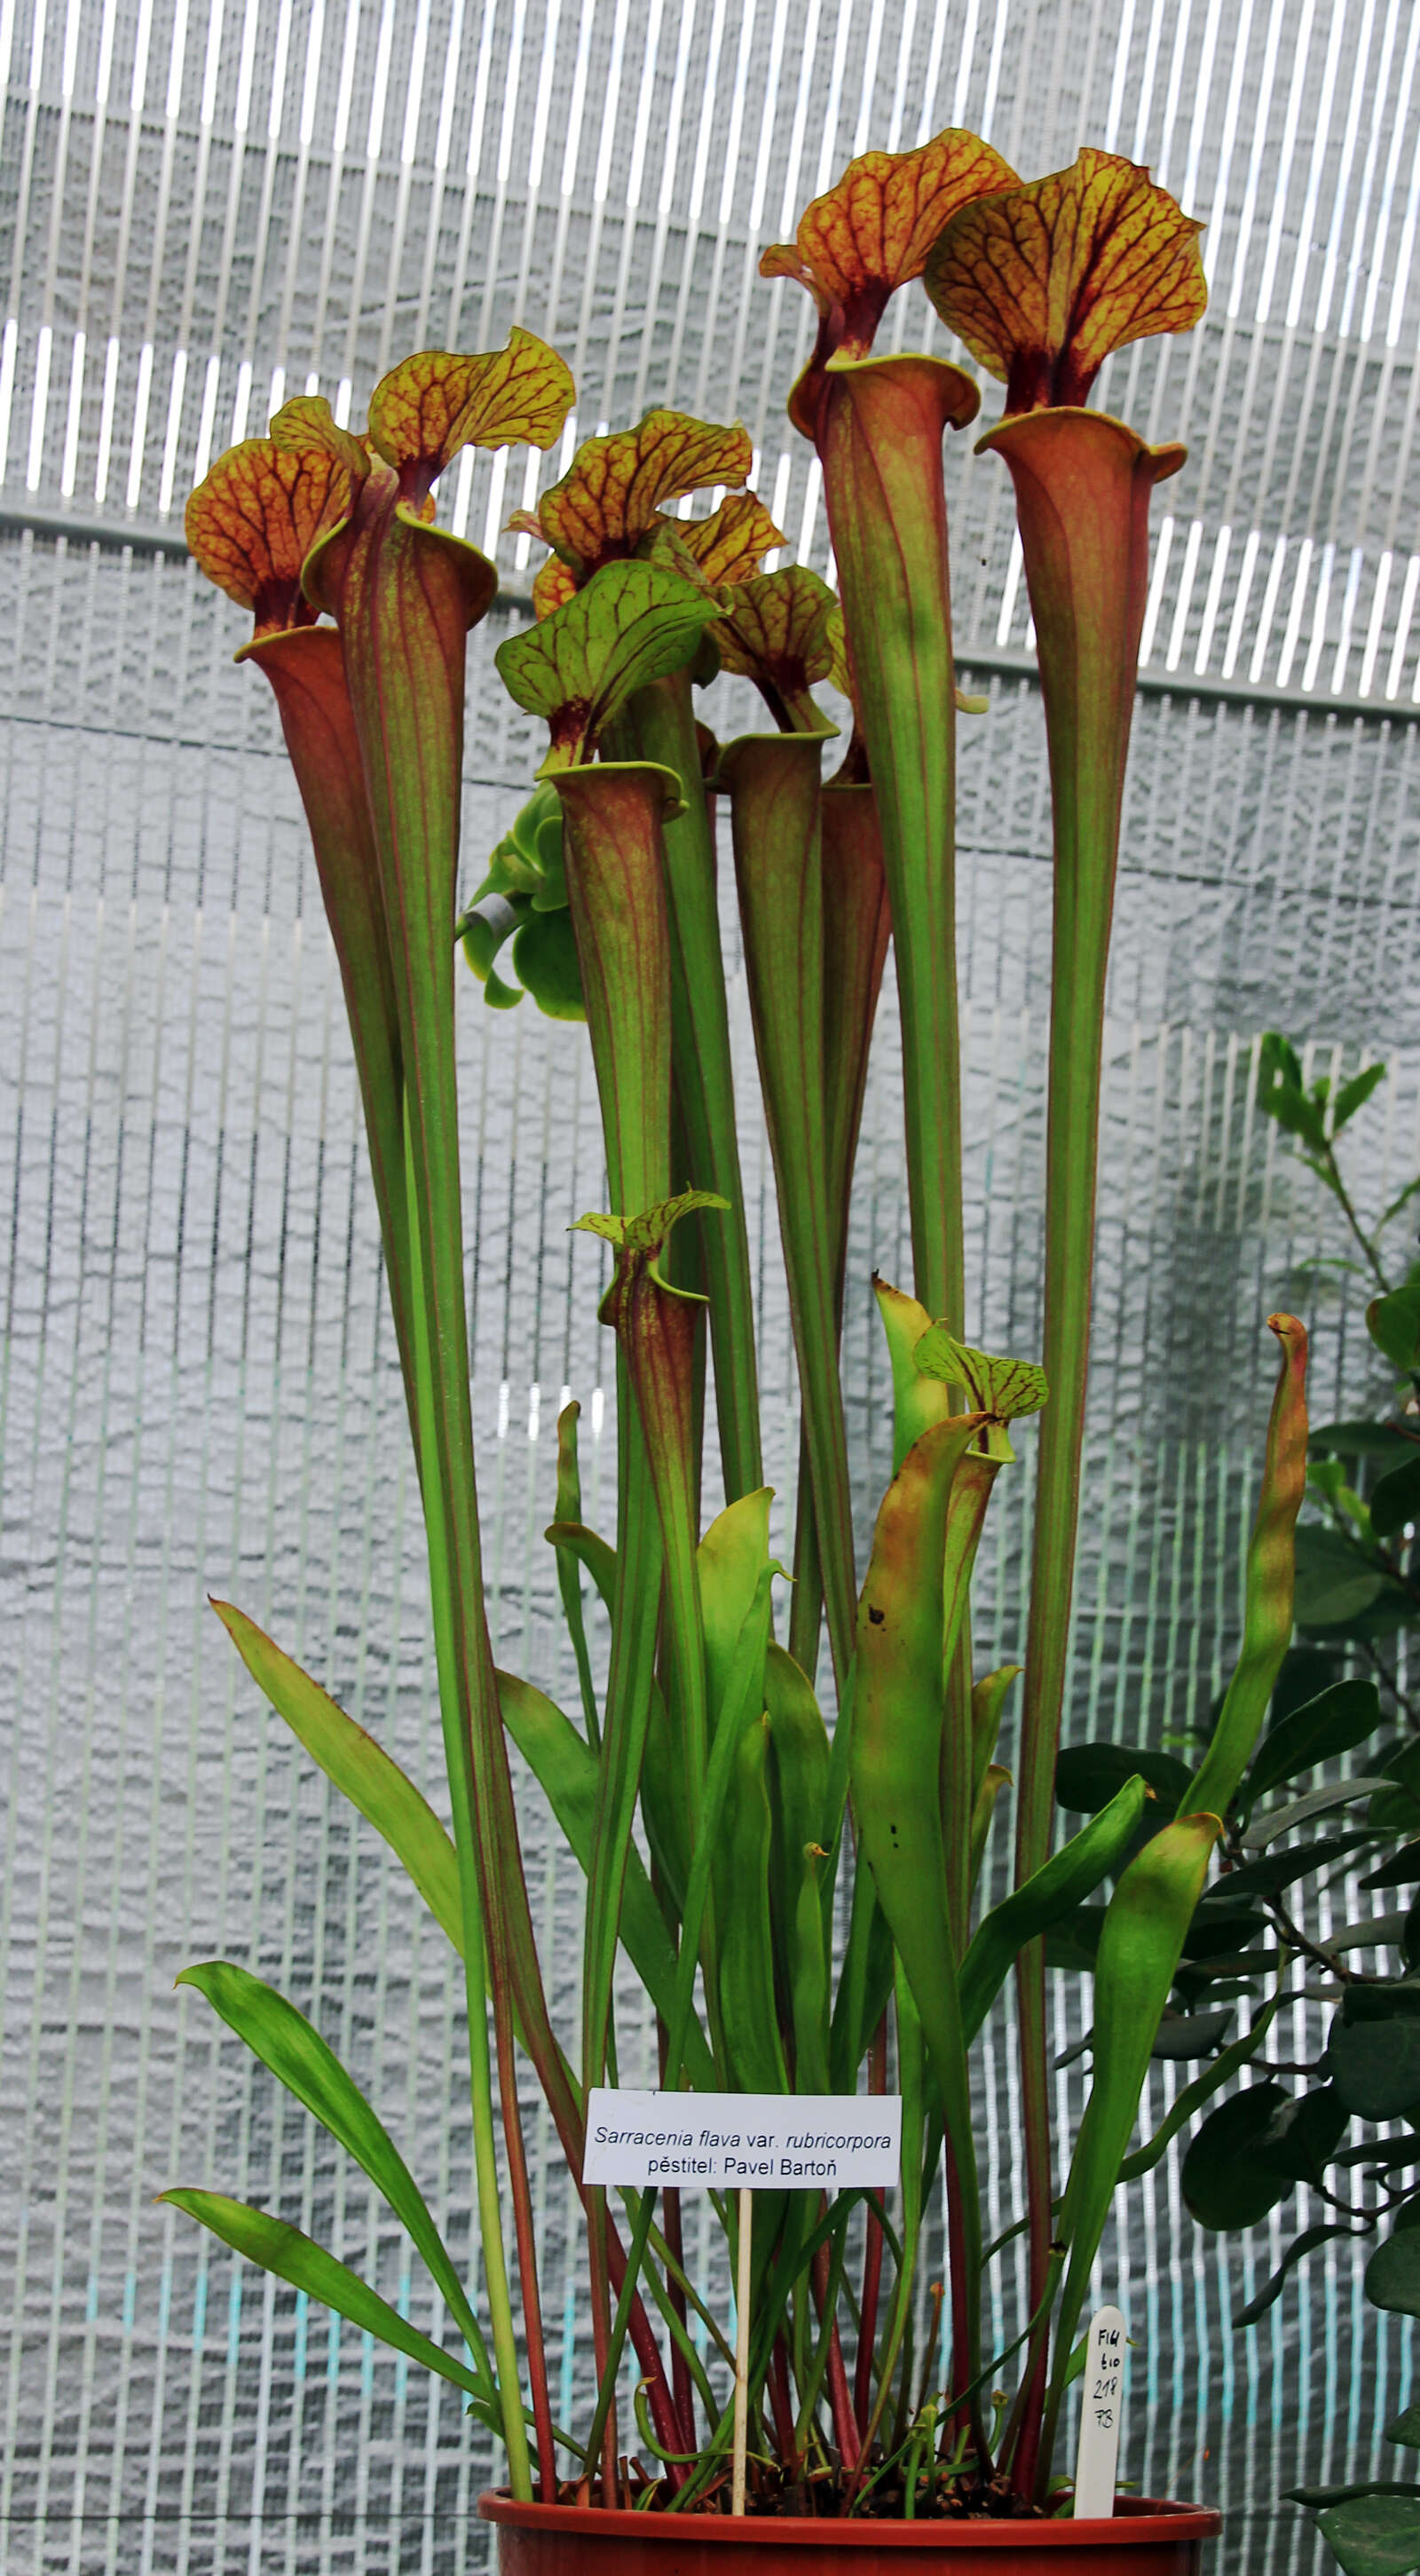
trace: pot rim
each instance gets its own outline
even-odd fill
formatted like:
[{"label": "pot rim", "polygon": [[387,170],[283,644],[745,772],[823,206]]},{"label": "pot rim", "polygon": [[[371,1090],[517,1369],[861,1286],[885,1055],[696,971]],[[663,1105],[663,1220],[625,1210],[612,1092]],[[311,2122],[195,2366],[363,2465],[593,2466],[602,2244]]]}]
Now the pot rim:
[{"label": "pot rim", "polygon": [[477,2512],[484,2520],[526,2530],[543,2529],[562,2534],[671,2543],[693,2534],[696,2541],[732,2547],[749,2540],[765,2546],[835,2548],[919,2548],[924,2546],[1023,2549],[1040,2547],[1089,2548],[1214,2537],[1222,2530],[1222,2514],[1215,2509],[1148,2498],[1126,2499],[1132,2509],[1109,2519],[1037,2522],[1018,2519],[961,2523],[827,2521],[811,2517],[695,2517],[516,2501],[504,2491],[487,2491],[478,2498]]}]

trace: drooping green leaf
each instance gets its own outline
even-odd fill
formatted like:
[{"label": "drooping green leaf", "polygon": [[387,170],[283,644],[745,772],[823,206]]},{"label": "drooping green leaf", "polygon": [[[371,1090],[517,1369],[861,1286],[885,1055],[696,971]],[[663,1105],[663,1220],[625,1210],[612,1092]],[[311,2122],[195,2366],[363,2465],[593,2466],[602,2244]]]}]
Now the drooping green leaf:
[{"label": "drooping green leaf", "polygon": [[1232,2231],[1256,2225],[1293,2188],[1289,2177],[1269,2166],[1261,2150],[1274,2117],[1292,2099],[1279,2084],[1266,2080],[1234,2095],[1212,2112],[1190,2144],[1182,2168],[1183,2201],[1198,2224],[1213,2232]]},{"label": "drooping green leaf", "polygon": [[1322,2067],[1348,2111],[1368,2121],[1383,2121],[1404,2116],[1420,2105],[1420,1991],[1351,1985],[1330,2028]]},{"label": "drooping green leaf", "polygon": [[986,1914],[962,1961],[960,1986],[962,2026],[968,2043],[975,2037],[1018,1954],[1026,1944],[1076,1913],[1105,1877],[1117,1869],[1131,1842],[1145,1805],[1145,1782],[1138,1773],[1126,1780],[1099,1814],[1023,1886]]},{"label": "drooping green leaf", "polygon": [[1403,2447],[1420,2448],[1420,2401],[1414,2401],[1384,2428],[1384,2439]]},{"label": "drooping green leaf", "polygon": [[258,1685],[322,1770],[392,1847],[455,1949],[462,1955],[463,1931],[457,1857],[449,1835],[420,1792],[388,1754],[242,1612],[215,1598],[211,1603]]},{"label": "drooping green leaf", "polygon": [[548,1526],[544,1534],[549,1544],[574,1556],[590,1576],[609,1615],[614,1605],[616,1576],[616,1554],[610,1544],[596,1533],[580,1524],[559,1519]]},{"label": "drooping green leaf", "polygon": [[1329,2240],[1352,2237],[1363,2232],[1337,2223],[1313,2225],[1302,2231],[1288,2246],[1278,2267],[1247,2304],[1234,2314],[1231,2322],[1236,2330],[1253,2325],[1273,2306],[1280,2295],[1290,2274],[1305,2257]]},{"label": "drooping green leaf", "polygon": [[602,731],[638,689],[692,661],[703,630],[718,613],[718,601],[656,562],[620,561],[605,565],[554,614],[503,643],[494,658],[506,686],[518,706],[547,719],[552,737],[547,769],[576,766],[588,759]]},{"label": "drooping green leaf", "polygon": [[1412,2488],[1395,2493],[1373,2493],[1327,2509],[1319,2517],[1318,2527],[1347,2576],[1409,2576],[1420,2567],[1420,2489]]},{"label": "drooping green leaf", "polygon": [[1420,1520],[1420,1444],[1416,1444],[1405,1462],[1392,1468],[1379,1480],[1370,1499],[1372,1528],[1379,1539],[1395,1537],[1407,1526]]},{"label": "drooping green leaf", "polygon": [[184,2210],[234,2250],[346,2318],[362,2330],[463,2389],[474,2401],[472,2410],[489,2429],[501,2432],[501,2416],[489,2385],[409,2323],[354,2272],[304,2234],[265,2211],[209,2191],[175,2187],[158,2198]]},{"label": "drooping green leaf", "polygon": [[1365,1741],[1382,1723],[1378,1692],[1373,1681],[1355,1678],[1335,1683],[1279,1724],[1274,1724],[1255,1757],[1246,1778],[1247,1796],[1253,1801],[1287,1781],[1297,1777]]},{"label": "drooping green leaf", "polygon": [[1056,1801],[1069,1811],[1096,1814],[1108,1805],[1125,1783],[1136,1775],[1143,1778],[1160,1802],[1161,1818],[1171,1816],[1191,1777],[1189,1767],[1172,1754],[1148,1748],[1131,1748],[1110,1743],[1097,1743],[1063,1749],[1056,1764]]},{"label": "drooping green leaf", "polygon": [[195,1987],[251,2050],[363,2168],[405,2228],[491,2383],[492,2373],[464,2288],[422,2195],[381,2120],[323,2037],[286,1997],[236,1963],[216,1959],[183,1969],[176,1983]]},{"label": "drooping green leaf", "polygon": [[[600,1748],[600,1709],[593,1678],[585,1624],[580,1558],[571,1548],[552,1539],[557,1560],[559,1594],[577,1668],[585,1731],[594,1752]],[[572,1399],[559,1412],[557,1426],[556,1528],[581,1526],[582,1504],[578,1443],[579,1403]]]}]

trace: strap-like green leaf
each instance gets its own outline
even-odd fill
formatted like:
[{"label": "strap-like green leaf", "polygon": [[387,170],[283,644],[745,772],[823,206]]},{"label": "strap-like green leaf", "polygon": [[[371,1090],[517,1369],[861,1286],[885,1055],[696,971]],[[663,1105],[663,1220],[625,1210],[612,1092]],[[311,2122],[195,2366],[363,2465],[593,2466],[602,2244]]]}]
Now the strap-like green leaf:
[{"label": "strap-like green leaf", "polygon": [[463,1935],[457,1859],[452,1840],[425,1799],[396,1761],[250,1619],[230,1604],[214,1599],[211,1605],[227,1629],[253,1678],[322,1770],[392,1847],[455,1949],[462,1955]]},{"label": "strap-like green leaf", "polygon": [[216,1960],[185,1968],[176,1983],[196,1987],[251,2050],[366,2171],[416,2246],[491,2387],[492,2371],[467,2295],[422,2195],[381,2120],[326,2041],[288,1999],[236,1963]]},{"label": "strap-like green leaf", "polygon": [[555,614],[504,642],[495,657],[502,679],[518,706],[547,719],[552,737],[546,768],[572,767],[588,760],[602,730],[640,687],[684,666],[692,659],[703,629],[718,614],[719,602],[675,573],[653,562],[627,560],[607,564]]},{"label": "strap-like green leaf", "polygon": [[[497,1677],[505,1725],[547,1795],[558,1825],[584,1872],[587,1868],[593,1843],[598,1778],[598,1759],[573,1725],[549,1698],[519,1678],[500,1672]],[[620,1935],[624,1949],[662,2018],[670,2024],[676,1976],[675,1954],[642,1860],[633,1847],[629,1855],[622,1899]],[[703,2089],[715,2089],[715,2068],[699,2024],[692,2016],[685,2052],[692,2083]]]},{"label": "strap-like green leaf", "polygon": [[491,2430],[501,2431],[501,2416],[487,2384],[407,2321],[354,2272],[303,2233],[265,2211],[209,2191],[176,2188],[159,2195],[161,2201],[179,2207],[240,2254],[329,2307],[366,2332],[463,2389],[473,2400],[472,2410]]}]

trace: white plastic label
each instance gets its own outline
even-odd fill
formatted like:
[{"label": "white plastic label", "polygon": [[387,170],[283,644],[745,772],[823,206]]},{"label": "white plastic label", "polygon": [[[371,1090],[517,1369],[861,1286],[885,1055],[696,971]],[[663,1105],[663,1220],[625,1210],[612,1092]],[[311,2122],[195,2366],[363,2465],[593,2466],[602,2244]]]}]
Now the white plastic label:
[{"label": "white plastic label", "polygon": [[1073,2517],[1078,2520],[1114,2518],[1122,2403],[1123,2377],[1127,2338],[1124,2318],[1118,2308],[1106,2305],[1092,2317],[1087,2335]]},{"label": "white plastic label", "polygon": [[588,2184],[673,2185],[683,2190],[721,2188],[837,2191],[890,2188],[900,2178],[901,2098],[896,2096],[791,2096],[592,2089],[587,2094],[583,2181]]}]

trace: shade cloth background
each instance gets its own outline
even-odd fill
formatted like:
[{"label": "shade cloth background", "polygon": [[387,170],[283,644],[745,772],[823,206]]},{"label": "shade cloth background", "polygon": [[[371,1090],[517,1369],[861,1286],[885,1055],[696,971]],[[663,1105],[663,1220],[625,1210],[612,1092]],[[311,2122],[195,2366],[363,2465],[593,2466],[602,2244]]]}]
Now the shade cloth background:
[{"label": "shade cloth background", "polygon": [[[1193,1716],[1226,1663],[1279,1299],[1315,1321],[1319,1409],[1377,1392],[1355,1311],[1298,1261],[1340,1240],[1251,1104],[1258,1031],[1280,1023],[1347,1068],[1383,1053],[1393,1070],[1366,1124],[1367,1202],[1420,1164],[1415,229],[1420,203],[1420,15],[1390,0],[306,0],[4,0],[0,10],[0,814],[4,1264],[0,2068],[0,2568],[449,2570],[484,2563],[471,2503],[489,2464],[456,2405],[150,2205],[179,2178],[271,2201],[438,2325],[371,2196],[171,1982],[190,1957],[236,1955],[309,2009],[384,2107],[463,2252],[469,2141],[457,2076],[456,1986],[394,1869],[266,1720],[202,1601],[208,1589],[240,1599],[437,1791],[438,1750],[416,1520],[339,995],[295,799],[260,684],[229,665],[242,625],[184,560],[180,504],[208,458],[310,383],[356,417],[379,370],[408,347],[491,345],[515,318],[555,338],[575,367],[582,434],[662,400],[747,422],[789,551],[828,565],[820,491],[781,402],[809,335],[806,300],[756,280],[757,254],[854,152],[969,122],[1031,172],[1094,140],[1146,160],[1207,224],[1212,311],[1194,338],[1113,361],[1101,397],[1148,433],[1187,436],[1190,464],[1160,495],[1111,989],[1090,1472],[1069,1730],[1155,1738]],[[583,1034],[486,1012],[471,982],[461,996],[474,1400],[499,1659],[568,1692],[548,1550],[555,1414],[565,1389],[583,1400],[592,1518],[610,1519],[613,1433],[595,1247],[564,1229],[604,1188]],[[1102,2276],[1136,2333],[1127,2465],[1148,2486],[1225,2501],[1229,2569],[1310,2568],[1310,2530],[1276,2498],[1297,2476],[1365,2466],[1409,2384],[1405,2338],[1364,2310],[1350,2247],[1328,2247],[1251,2336],[1227,2322],[1281,2250],[1276,2228],[1224,2247],[1193,2230],[1167,2167],[1134,2196]],[[964,732],[962,821],[972,1329],[1024,1351],[1037,1333],[1049,802],[1005,475],[957,440],[948,459],[959,645],[992,703]],[[446,515],[498,555],[507,600],[471,645],[466,882],[524,794],[535,751],[490,667],[531,571],[501,523],[560,467],[476,458],[449,477]],[[863,1283],[907,1271],[890,995],[871,1085],[855,1222],[850,1424],[864,1525],[886,1458],[885,1377]],[[787,1522],[797,1455],[786,1314],[754,1085],[740,1102],[762,1302],[768,1465]],[[580,2403],[590,2364],[572,2194],[529,2100],[557,2396]],[[527,1799],[528,1852],[557,2010],[575,2011],[578,1891]],[[986,1642],[1016,1645],[1022,1492],[1001,1511]],[[1018,2155],[1004,2055],[981,2094],[991,2192],[1005,2200]],[[889,338],[945,346],[915,294],[893,308]],[[736,1057],[752,1055],[736,966]]]}]

